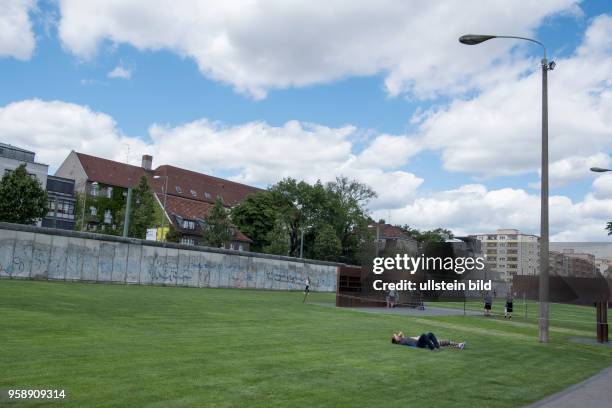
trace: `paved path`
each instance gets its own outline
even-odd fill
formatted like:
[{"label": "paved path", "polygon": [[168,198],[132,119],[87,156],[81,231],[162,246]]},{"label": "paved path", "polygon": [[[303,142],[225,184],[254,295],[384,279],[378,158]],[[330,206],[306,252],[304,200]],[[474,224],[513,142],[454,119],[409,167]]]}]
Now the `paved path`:
[{"label": "paved path", "polygon": [[[463,309],[459,309],[435,307],[427,306],[426,304],[425,310],[420,310],[415,308],[401,307],[394,308],[376,307],[343,307],[340,309],[346,309],[369,313],[396,314],[400,315],[423,316],[440,316],[459,315],[463,315],[464,313]],[[312,302],[311,303],[323,306],[336,307],[334,303]],[[467,310],[466,315],[480,315],[483,313]]]},{"label": "paved path", "polygon": [[574,385],[556,394],[550,396],[525,408],[608,408],[612,406],[612,367],[608,367],[596,375],[580,383]]}]

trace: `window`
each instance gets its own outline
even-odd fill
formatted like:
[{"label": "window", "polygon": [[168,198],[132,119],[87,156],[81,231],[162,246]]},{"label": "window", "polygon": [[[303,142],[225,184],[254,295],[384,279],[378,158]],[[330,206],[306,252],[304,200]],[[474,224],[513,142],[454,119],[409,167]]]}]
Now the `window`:
[{"label": "window", "polygon": [[192,230],[195,229],[195,222],[190,220],[183,220],[182,225],[183,228],[186,229]]},{"label": "window", "polygon": [[97,208],[93,206],[91,206],[90,209],[90,213],[92,216],[96,216],[97,214]]},{"label": "window", "polygon": [[241,251],[243,251],[243,245],[241,244],[238,245],[238,250]]},{"label": "window", "polygon": [[217,198],[221,200],[222,203],[224,201],[222,195],[218,194],[217,193]]},{"label": "window", "polygon": [[191,196],[197,197],[197,192],[194,190],[190,190],[190,193],[193,195]]},{"label": "window", "polygon": [[111,187],[107,187],[106,192],[107,199],[108,198],[112,198],[112,194],[113,188]]},{"label": "window", "polygon": [[74,203],[67,200],[63,200],[49,199],[48,204],[48,216],[59,218],[74,219]]},{"label": "window", "polygon": [[176,192],[180,194],[182,193],[182,191],[181,187],[177,185],[176,187],[175,185]]},{"label": "window", "polygon": [[98,194],[98,185],[97,183],[93,183],[91,186],[90,193],[93,196],[97,196]]},{"label": "window", "polygon": [[112,217],[111,210],[107,209],[104,214],[104,223],[107,224],[111,224],[112,222]]},{"label": "window", "polygon": [[195,242],[193,238],[186,237],[182,237],[181,240],[181,244],[186,245],[195,245]]},{"label": "window", "polygon": [[204,192],[204,195],[206,199],[211,199],[211,194],[207,192]]}]

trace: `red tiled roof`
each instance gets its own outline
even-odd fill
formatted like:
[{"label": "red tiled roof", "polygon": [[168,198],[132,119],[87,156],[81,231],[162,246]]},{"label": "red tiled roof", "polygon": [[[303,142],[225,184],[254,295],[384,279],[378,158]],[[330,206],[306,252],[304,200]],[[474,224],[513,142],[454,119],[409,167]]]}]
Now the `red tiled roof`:
[{"label": "red tiled roof", "polygon": [[[221,196],[225,206],[231,206],[241,201],[249,194],[262,191],[258,188],[203,174],[172,166],[166,165],[161,165],[153,171],[154,175],[162,177],[153,181],[153,184],[156,192],[163,193],[162,187],[165,182],[165,176],[168,176],[168,195],[179,196],[194,200],[203,201],[214,203],[217,196]],[[179,187],[180,191],[176,189]]]},{"label": "red tiled roof", "polygon": [[[95,181],[102,184],[126,188],[136,186],[143,175],[147,176],[150,184],[162,203],[164,199],[163,189],[167,179],[167,187],[166,210],[169,215],[177,215],[190,220],[201,219],[209,212],[218,196],[222,197],[224,205],[228,207],[238,203],[248,195],[262,190],[258,188],[168,165],[162,165],[154,170],[148,171],[140,167],[101,158],[81,153],[76,153],[90,181]],[[252,241],[246,236],[236,229],[236,240],[250,242]]]},{"label": "red tiled roof", "polygon": [[[214,207],[210,203],[199,201],[168,195],[166,199],[166,210],[168,214],[176,214],[184,218],[193,220],[198,219],[203,219],[210,211]],[[162,205],[164,201],[164,195],[160,193],[156,194]]]},{"label": "red tiled roof", "polygon": [[[185,219],[191,220],[204,219],[209,213],[213,207],[213,204],[206,202],[168,195],[166,199],[166,211],[169,216],[177,215]],[[235,231],[236,235],[232,238],[237,241],[252,242],[252,240],[236,228]],[[192,232],[198,235],[201,235],[201,230],[198,225],[195,231],[186,231],[179,225],[174,225],[184,232]],[[157,196],[162,204],[164,199],[164,194],[157,193]]]},{"label": "red tiled roof", "polygon": [[108,185],[121,187],[125,188],[137,185],[141,178],[146,172],[143,168],[97,157],[81,153],[76,153],[86,173],[89,180]]},{"label": "red tiled roof", "polygon": [[404,233],[401,229],[390,224],[381,224],[373,223],[372,226],[375,227],[379,224],[379,237],[382,239],[396,239],[413,240],[413,238]]}]

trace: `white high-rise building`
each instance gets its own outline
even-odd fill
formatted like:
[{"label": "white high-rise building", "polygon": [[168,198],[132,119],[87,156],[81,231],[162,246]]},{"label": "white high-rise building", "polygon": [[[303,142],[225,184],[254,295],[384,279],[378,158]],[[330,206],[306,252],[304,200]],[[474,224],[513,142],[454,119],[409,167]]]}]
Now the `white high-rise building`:
[{"label": "white high-rise building", "polygon": [[537,275],[539,272],[539,237],[534,235],[524,234],[515,229],[499,229],[494,233],[471,235],[482,242],[482,249],[489,269],[499,273],[506,282],[511,280],[512,275]]}]

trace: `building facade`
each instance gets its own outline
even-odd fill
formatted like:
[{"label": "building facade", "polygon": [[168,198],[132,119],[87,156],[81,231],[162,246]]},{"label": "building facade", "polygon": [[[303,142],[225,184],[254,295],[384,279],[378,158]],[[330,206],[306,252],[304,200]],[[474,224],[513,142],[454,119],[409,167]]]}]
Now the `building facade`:
[{"label": "building facade", "polygon": [[43,218],[42,223],[43,227],[57,228],[71,230],[75,230],[75,216],[76,200],[74,188],[75,184],[75,180],[52,176],[47,176],[48,211],[47,215]]},{"label": "building facade", "polygon": [[416,255],[418,251],[418,242],[412,237],[408,235],[401,229],[393,225],[382,222],[373,222],[367,226],[375,230],[378,251],[404,252]]},{"label": "building facade", "polygon": [[22,164],[25,164],[27,172],[38,180],[44,189],[46,185],[48,169],[49,165],[35,162],[35,153],[9,144],[0,143],[0,177],[4,175],[7,172],[13,171]]},{"label": "building facade", "polygon": [[499,229],[494,233],[471,235],[482,243],[482,249],[486,260],[487,266],[491,271],[499,273],[502,278],[507,282],[511,281],[513,275],[535,275],[539,274],[539,237],[533,235],[520,233],[517,229]]},{"label": "building facade", "polygon": [[558,276],[593,278],[599,274],[599,269],[594,255],[589,253],[577,252],[573,249],[567,248],[560,251],[549,251],[549,275]]},{"label": "building facade", "polygon": [[[153,191],[160,211],[159,219],[150,227],[171,226],[180,234],[180,243],[191,245],[201,245],[204,219],[213,207],[218,197],[227,209],[244,199],[247,195],[261,190],[257,188],[172,166],[164,165],[152,169],[153,158],[149,155],[143,155],[141,166],[135,166],[72,151],[58,169],[55,175],[75,179],[75,187],[83,203],[82,214],[76,216],[85,219],[81,229],[113,234],[120,234],[121,220],[117,219],[118,213],[125,207],[128,188],[135,187],[144,175]],[[228,249],[249,251],[251,240],[234,227],[232,239],[227,245]]]},{"label": "building facade", "polygon": [[37,179],[40,183],[41,187],[47,189],[48,199],[47,215],[43,219],[38,221],[36,225],[47,227],[66,229],[74,229],[75,211],[74,180],[57,177],[48,176],[48,165],[41,163],[35,162],[35,153],[21,148],[6,144],[0,142],[0,177],[6,173],[13,171],[22,164],[26,164],[26,170],[31,177]]}]

